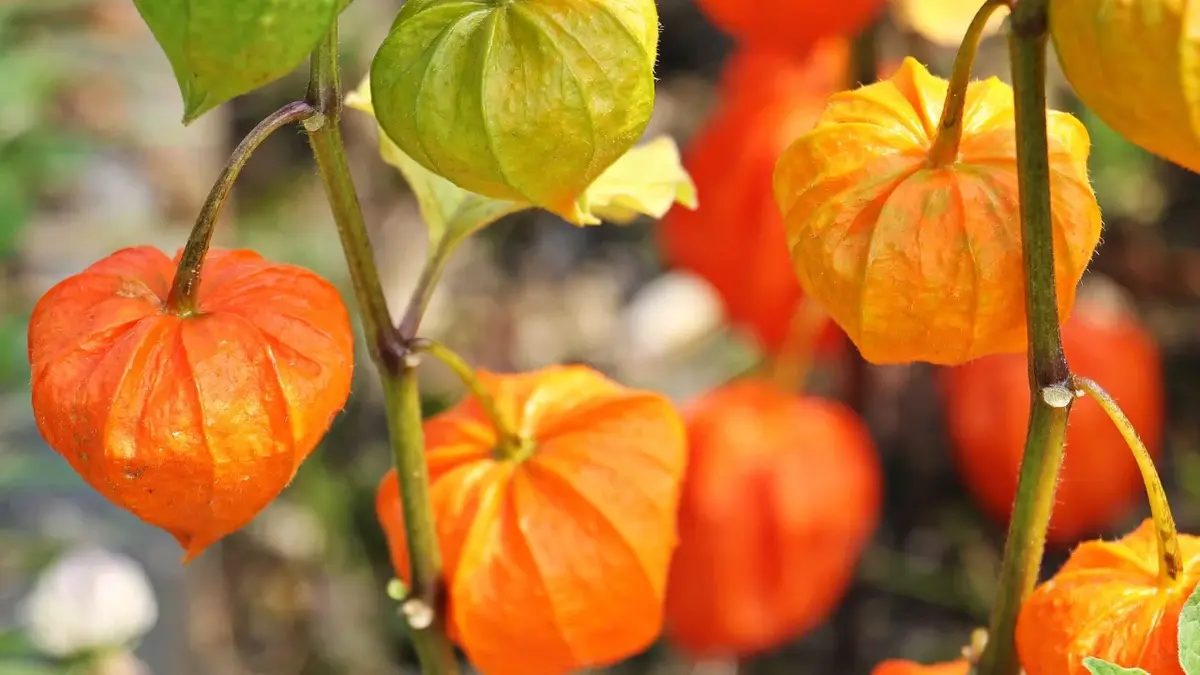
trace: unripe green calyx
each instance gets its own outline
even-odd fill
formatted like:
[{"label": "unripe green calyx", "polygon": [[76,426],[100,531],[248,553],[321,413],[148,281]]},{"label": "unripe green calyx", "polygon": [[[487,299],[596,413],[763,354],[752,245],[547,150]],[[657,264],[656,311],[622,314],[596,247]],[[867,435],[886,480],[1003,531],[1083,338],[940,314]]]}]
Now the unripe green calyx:
[{"label": "unripe green calyx", "polygon": [[636,143],[649,121],[654,101],[654,68],[659,28],[654,0],[407,0],[372,64],[370,81],[375,113],[382,129],[403,152],[423,166],[467,190],[493,198],[526,202],[550,210],[579,225],[585,221],[578,200],[590,183]]}]

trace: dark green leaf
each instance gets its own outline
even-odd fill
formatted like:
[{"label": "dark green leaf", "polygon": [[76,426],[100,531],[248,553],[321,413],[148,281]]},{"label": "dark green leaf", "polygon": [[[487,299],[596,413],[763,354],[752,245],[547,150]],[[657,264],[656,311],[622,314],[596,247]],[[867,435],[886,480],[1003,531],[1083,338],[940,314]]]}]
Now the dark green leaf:
[{"label": "dark green leaf", "polygon": [[289,73],[303,62],[350,0],[134,0],[136,6],[170,61],[184,101],[184,124],[189,123],[220,104],[265,85]]}]

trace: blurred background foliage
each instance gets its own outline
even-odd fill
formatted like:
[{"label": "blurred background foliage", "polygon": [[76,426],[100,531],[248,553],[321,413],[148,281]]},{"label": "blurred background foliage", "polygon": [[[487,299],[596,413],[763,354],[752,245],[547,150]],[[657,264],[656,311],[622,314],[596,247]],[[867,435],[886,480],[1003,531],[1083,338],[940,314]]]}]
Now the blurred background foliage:
[{"label": "blurred background foliage", "polygon": [[[24,329],[34,302],[50,285],[121,246],[148,242],[172,251],[180,245],[209,186],[234,143],[262,117],[303,92],[305,73],[295,74],[223,107],[185,129],[172,73],[129,0],[0,0],[0,675],[62,671],[72,666],[39,660],[19,627],[18,608],[42,569],[66,549],[92,544],[124,552],[144,566],[157,598],[159,618],[136,652],[141,664],[117,666],[164,675],[372,675],[416,671],[400,620],[384,591],[391,574],[373,506],[374,490],[388,463],[381,398],[364,353],[350,403],[317,453],[303,465],[292,486],[248,528],[224,540],[184,570],[174,540],[100,499],[40,440],[30,412]],[[694,280],[662,269],[649,221],[626,227],[573,228],[544,213],[524,213],[508,218],[477,237],[458,255],[424,325],[479,366],[506,371],[575,360],[603,369],[626,383],[664,391],[682,401],[751,365],[754,351],[740,336],[722,328],[713,296]],[[857,403],[874,432],[886,467],[887,496],[882,525],[839,612],[817,631],[743,666],[746,673],[855,674],[890,655],[929,660],[952,657],[985,617],[999,563],[1003,529],[979,516],[951,467],[931,367],[870,368],[849,364],[860,385]],[[1106,239],[1091,269],[1124,285],[1162,347],[1169,396],[1167,453],[1162,465],[1183,531],[1200,530],[1200,428],[1199,239],[1200,180],[1131,146],[1074,103],[1060,77],[1054,80],[1051,105],[1079,112],[1093,134],[1092,173],[1106,218]],[[263,146],[243,174],[216,244],[257,248],[269,258],[308,266],[345,287],[347,281],[335,233],[302,135],[285,131]],[[671,133],[684,145],[706,117],[730,42],[705,22],[689,0],[659,0],[662,25],[658,105],[648,134]],[[379,160],[369,119],[347,112],[349,147],[391,302],[403,304],[424,254],[424,234],[414,201],[397,174]],[[357,83],[398,7],[397,0],[359,0],[343,16],[345,80]],[[955,53],[885,17],[877,32],[880,58],[894,61],[910,53],[944,76]],[[624,673],[684,673],[693,669],[661,646],[612,670]],[[428,413],[442,409],[462,395],[451,375],[430,365],[423,374]],[[990,37],[983,46],[975,76],[1007,75],[1004,40]],[[1145,511],[1113,525],[1112,533],[1127,530]],[[1064,559],[1066,550],[1051,550],[1047,572]],[[694,672],[730,672],[726,664]]]}]

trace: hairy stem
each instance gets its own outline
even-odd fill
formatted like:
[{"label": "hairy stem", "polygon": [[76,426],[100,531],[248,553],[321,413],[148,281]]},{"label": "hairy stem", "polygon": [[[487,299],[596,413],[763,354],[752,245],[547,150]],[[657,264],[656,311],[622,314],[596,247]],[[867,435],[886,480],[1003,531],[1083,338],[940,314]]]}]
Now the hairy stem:
[{"label": "hairy stem", "polygon": [[337,22],[313,54],[309,90],[309,101],[323,117],[306,126],[316,162],[324,184],[343,247],[372,356],[380,375],[385,399],[388,428],[399,485],[411,565],[408,597],[402,605],[424,675],[457,675],[458,666],[454,651],[446,635],[442,593],[442,564],[430,501],[428,471],[425,458],[419,390],[416,373],[417,357],[410,352],[395,327],[381,285],[363,215],[352,180],[340,128],[342,97],[338,67]]},{"label": "hairy stem", "polygon": [[507,459],[517,459],[523,453],[522,441],[512,422],[499,407],[495,399],[477,375],[475,369],[464,359],[448,347],[434,340],[419,338],[411,342],[412,351],[430,355],[450,368],[478,402],[497,433],[497,455]]},{"label": "hairy stem", "polygon": [[944,166],[956,162],[962,134],[962,121],[972,68],[983,34],[992,15],[998,8],[1010,6],[1011,0],[987,0],[977,12],[968,28],[956,56],[948,86],[947,96],[939,123],[937,135],[930,151],[929,159],[931,166]]},{"label": "hairy stem", "polygon": [[1013,640],[1020,606],[1035,587],[1042,560],[1058,474],[1061,465],[1067,420],[1074,395],[1068,388],[1070,373],[1062,348],[1054,270],[1046,109],[1047,0],[1019,0],[1011,16],[1010,56],[1014,92],[1019,196],[1024,264],[1031,401],[1030,419],[1000,577],[999,594],[993,606],[987,646],[980,664],[979,675],[1015,675],[1020,671]]},{"label": "hairy stem", "polygon": [[1100,385],[1088,378],[1074,375],[1071,381],[1074,388],[1087,395],[1097,402],[1117,428],[1128,445],[1136,461],[1144,483],[1156,532],[1159,556],[1159,581],[1164,586],[1173,584],[1178,580],[1182,570],[1182,558],[1177,530],[1164,488],[1155,466],[1154,461],[1133,425],[1116,402]]},{"label": "hairy stem", "polygon": [[308,102],[300,101],[286,105],[263,120],[238,144],[209,193],[197,218],[181,256],[166,304],[166,311],[186,317],[197,311],[196,296],[200,282],[203,263],[209,249],[217,221],[226,203],[240,172],[253,153],[272,133],[285,126],[310,119],[317,112]]}]

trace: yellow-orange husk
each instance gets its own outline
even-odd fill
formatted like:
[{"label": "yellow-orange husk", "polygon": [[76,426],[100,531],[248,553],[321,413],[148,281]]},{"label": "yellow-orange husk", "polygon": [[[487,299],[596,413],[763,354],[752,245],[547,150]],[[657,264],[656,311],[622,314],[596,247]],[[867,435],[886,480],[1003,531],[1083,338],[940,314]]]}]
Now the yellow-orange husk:
[{"label": "yellow-orange husk", "polygon": [[[817,300],[852,339],[867,360],[878,364],[920,361],[946,365],[959,364],[984,355],[1022,351],[1026,344],[1024,279],[1018,197],[1012,89],[995,78],[971,83],[966,93],[961,139],[955,161],[937,167],[929,160],[948,86],[910,57],[889,80],[833,96],[816,128],[800,136],[779,158],[774,177],[774,195],[784,218],[796,273],[806,293]],[[1066,320],[1074,301],[1076,287],[1100,239],[1100,210],[1087,178],[1088,134],[1080,122],[1066,113],[1048,112],[1055,270],[1060,318]]]}]

